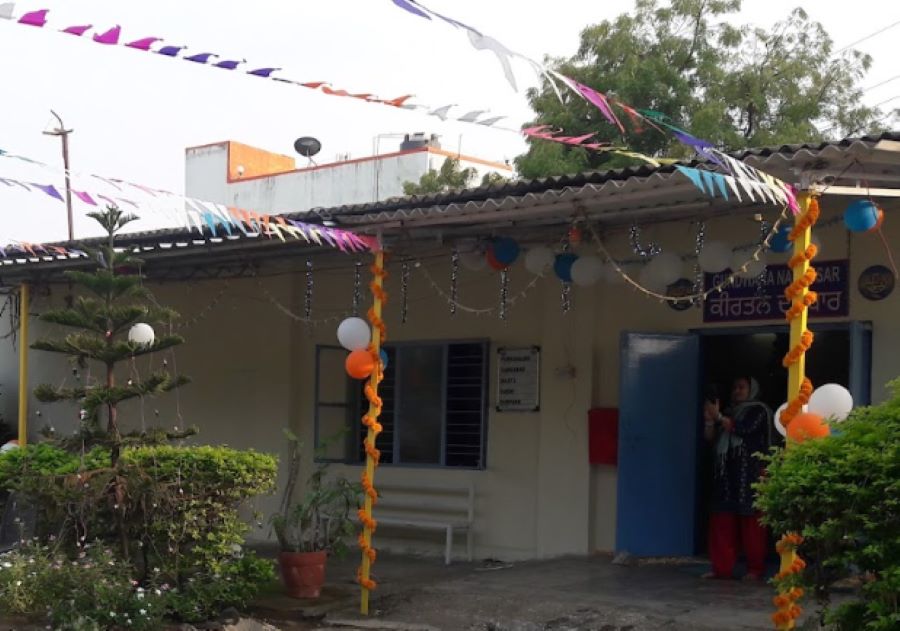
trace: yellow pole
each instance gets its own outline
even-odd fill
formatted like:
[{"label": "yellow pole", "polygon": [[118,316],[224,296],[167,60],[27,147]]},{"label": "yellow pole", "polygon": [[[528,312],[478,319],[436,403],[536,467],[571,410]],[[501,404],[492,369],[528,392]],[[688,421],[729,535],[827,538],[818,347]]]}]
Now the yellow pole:
[{"label": "yellow pole", "polygon": [[[812,227],[817,221],[819,212],[818,203],[809,192],[801,192],[797,199],[801,211],[791,235],[794,246],[791,262],[793,281],[787,292],[792,304],[786,315],[790,323],[790,349],[783,362],[788,367],[787,409],[782,415],[782,424],[786,428],[808,399],[811,387],[806,378],[805,369],[805,353],[812,341],[812,335],[807,331],[808,317],[808,305],[815,301],[815,296],[810,296],[809,286],[814,278],[814,270],[810,272],[810,261],[816,253],[809,249],[812,233]],[[804,564],[795,550],[803,540],[799,535],[790,533],[783,536],[776,547],[780,557],[780,567],[775,579],[781,579],[778,585],[778,595],[775,600],[777,610],[773,617],[777,630],[795,629],[795,620],[801,611],[795,602],[803,595],[802,590],[791,586],[782,580],[803,570]],[[789,439],[785,447],[790,445]]]},{"label": "yellow pole", "polygon": [[20,313],[19,352],[19,381],[18,404],[18,443],[23,448],[27,443],[28,384],[28,333],[30,302],[29,284],[23,282],[20,287]]},{"label": "yellow pole", "polygon": [[[788,366],[788,380],[787,401],[791,401],[799,396],[802,383],[805,377],[805,353],[799,355],[798,360]],[[796,348],[800,343],[803,332],[807,330],[808,314],[808,309],[804,308],[799,315],[790,322],[790,349]],[[802,256],[811,242],[811,231],[811,226],[803,230],[793,242],[793,256]],[[793,281],[796,282],[803,278],[810,266],[809,262],[804,256],[802,262],[793,268]],[[809,194],[804,192],[798,195],[798,202],[802,212],[801,217],[805,216],[808,211],[811,198]],[[795,300],[801,300],[808,292],[808,288],[803,288],[800,294]]]},{"label": "yellow pole", "polygon": [[376,438],[381,431],[381,427],[377,420],[381,412],[381,401],[378,396],[378,386],[383,377],[383,367],[380,357],[381,346],[385,337],[385,328],[382,318],[382,311],[386,296],[383,288],[385,275],[383,250],[375,253],[375,262],[373,268],[373,279],[370,285],[373,296],[373,305],[368,314],[372,327],[372,338],[370,350],[373,356],[375,367],[365,391],[369,402],[369,409],[363,420],[368,429],[365,441],[366,461],[365,471],[362,476],[362,484],[365,491],[363,508],[360,512],[360,520],[364,526],[360,540],[362,556],[358,579],[361,589],[360,611],[362,615],[369,615],[369,593],[377,586],[370,578],[371,566],[375,559],[375,551],[371,545],[373,533],[377,524],[372,517],[372,509],[377,495],[374,488],[374,475],[380,453],[375,447]]}]

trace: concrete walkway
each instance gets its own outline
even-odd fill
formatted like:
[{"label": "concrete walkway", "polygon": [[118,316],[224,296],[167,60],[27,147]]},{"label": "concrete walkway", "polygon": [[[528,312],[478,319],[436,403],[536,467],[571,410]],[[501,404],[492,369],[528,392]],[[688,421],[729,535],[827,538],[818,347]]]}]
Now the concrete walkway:
[{"label": "concrete walkway", "polygon": [[608,556],[519,563],[506,566],[458,563],[445,567],[440,560],[403,557],[381,554],[374,568],[379,587],[372,597],[370,618],[364,624],[358,614],[359,592],[352,580],[357,559],[331,560],[328,571],[329,587],[320,602],[304,602],[278,596],[259,603],[260,610],[279,620],[317,620],[318,627],[417,629],[492,631],[572,630],[633,631],[664,629],[668,631],[756,630],[771,629],[772,589],[767,583],[745,583],[738,581],[708,581],[698,578],[706,568],[697,564],[645,564],[630,567],[614,565]]}]

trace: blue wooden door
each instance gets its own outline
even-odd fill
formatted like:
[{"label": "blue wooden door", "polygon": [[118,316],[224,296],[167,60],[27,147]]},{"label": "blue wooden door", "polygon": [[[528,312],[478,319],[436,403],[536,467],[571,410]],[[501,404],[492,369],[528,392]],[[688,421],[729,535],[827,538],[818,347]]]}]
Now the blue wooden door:
[{"label": "blue wooden door", "polygon": [[617,503],[617,549],[638,556],[681,556],[694,554],[695,539],[697,468],[697,445],[701,422],[699,371],[699,339],[692,335],[624,333],[621,342],[620,413]]}]

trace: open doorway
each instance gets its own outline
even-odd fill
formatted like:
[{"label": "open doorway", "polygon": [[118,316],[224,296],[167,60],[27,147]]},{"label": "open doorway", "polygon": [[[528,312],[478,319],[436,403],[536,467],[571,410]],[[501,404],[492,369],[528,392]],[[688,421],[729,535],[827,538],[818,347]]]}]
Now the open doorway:
[{"label": "open doorway", "polygon": [[[760,398],[773,412],[786,400],[787,369],[782,366],[782,359],[789,350],[789,334],[786,327],[767,327],[741,330],[703,331],[700,338],[701,380],[706,390],[715,390],[724,408],[727,404],[732,381],[739,376],[754,377],[760,385]],[[814,384],[837,383],[849,387],[851,370],[851,334],[848,327],[826,329],[815,332],[815,342],[807,354],[807,375]],[[696,547],[697,554],[705,554],[707,548],[710,498],[713,474],[713,447],[700,437],[698,445]],[[771,426],[769,436],[770,445],[783,445],[783,437]]]},{"label": "open doorway", "polygon": [[[705,383],[717,383],[725,399],[726,387],[735,375],[749,373],[762,383],[762,399],[775,410],[785,400],[787,372],[780,364],[789,344],[787,325],[727,328],[713,328],[674,333],[622,332],[620,351],[619,436],[616,521],[616,551],[627,551],[636,556],[688,556],[706,553],[711,474],[710,449],[702,439],[702,395]],[[856,405],[867,405],[870,399],[872,327],[865,322],[811,323],[816,340],[808,355],[807,372],[815,385],[834,382],[848,386]]]}]

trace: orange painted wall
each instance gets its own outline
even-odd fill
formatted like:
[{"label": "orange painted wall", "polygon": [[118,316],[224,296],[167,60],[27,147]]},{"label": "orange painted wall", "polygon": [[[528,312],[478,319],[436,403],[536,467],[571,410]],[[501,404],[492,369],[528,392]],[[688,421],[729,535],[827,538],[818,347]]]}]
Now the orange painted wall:
[{"label": "orange painted wall", "polygon": [[[253,177],[278,174],[294,170],[296,166],[293,157],[270,152],[237,142],[228,141],[228,182]],[[243,166],[243,174],[238,173],[238,166]]]}]

